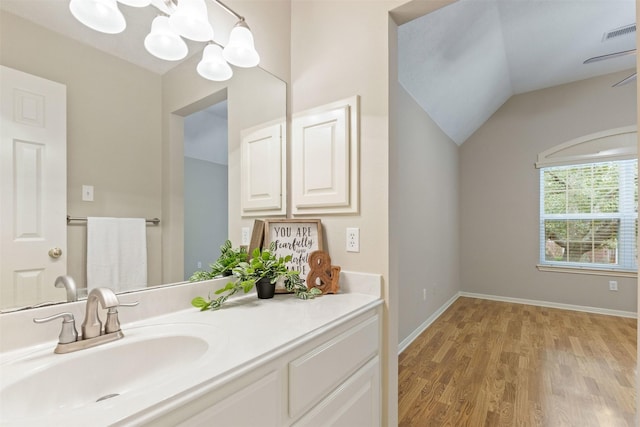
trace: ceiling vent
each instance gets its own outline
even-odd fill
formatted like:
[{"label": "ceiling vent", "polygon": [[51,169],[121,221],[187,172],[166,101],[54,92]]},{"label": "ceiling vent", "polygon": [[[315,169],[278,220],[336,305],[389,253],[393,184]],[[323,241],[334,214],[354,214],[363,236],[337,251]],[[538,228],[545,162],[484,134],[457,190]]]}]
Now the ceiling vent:
[{"label": "ceiling vent", "polygon": [[635,23],[618,28],[609,31],[605,33],[602,40],[603,42],[614,38],[626,35],[632,33],[636,32],[636,24]]}]

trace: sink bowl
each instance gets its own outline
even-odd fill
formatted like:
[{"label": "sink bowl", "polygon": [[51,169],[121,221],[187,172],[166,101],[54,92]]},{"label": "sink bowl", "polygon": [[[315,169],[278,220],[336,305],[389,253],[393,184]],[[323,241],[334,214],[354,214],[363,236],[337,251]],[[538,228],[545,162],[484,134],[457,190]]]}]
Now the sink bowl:
[{"label": "sink bowl", "polygon": [[66,354],[53,354],[53,348],[35,352],[13,362],[3,363],[0,367],[2,371],[2,387],[0,391],[1,423],[45,417],[57,413],[68,413],[76,409],[118,400],[134,398],[181,376],[207,361],[204,357],[217,343],[207,337],[213,336],[211,327],[199,324],[172,324],[138,327],[124,331],[125,337],[120,340],[92,348]]}]

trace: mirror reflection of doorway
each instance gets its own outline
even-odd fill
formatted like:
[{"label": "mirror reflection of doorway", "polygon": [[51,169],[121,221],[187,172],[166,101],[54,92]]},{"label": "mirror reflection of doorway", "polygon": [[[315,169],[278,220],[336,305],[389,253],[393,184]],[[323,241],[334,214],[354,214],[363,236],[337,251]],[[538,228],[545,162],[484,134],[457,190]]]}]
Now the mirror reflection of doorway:
[{"label": "mirror reflection of doorway", "polygon": [[184,272],[186,281],[197,270],[208,270],[209,266],[218,258],[220,247],[228,237],[228,139],[227,102],[226,100],[184,117]]}]

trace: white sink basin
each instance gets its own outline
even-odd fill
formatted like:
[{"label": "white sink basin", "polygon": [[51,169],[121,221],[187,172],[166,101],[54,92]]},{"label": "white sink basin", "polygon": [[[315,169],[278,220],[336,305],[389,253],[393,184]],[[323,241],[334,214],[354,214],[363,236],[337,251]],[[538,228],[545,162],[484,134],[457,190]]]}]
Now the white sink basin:
[{"label": "white sink basin", "polygon": [[103,405],[118,400],[122,403],[137,396],[152,393],[154,388],[180,378],[196,369],[206,361],[205,355],[219,345],[209,337],[215,336],[211,327],[200,324],[170,324],[139,327],[124,330],[125,337],[120,340],[92,348],[65,354],[53,354],[53,347],[32,353],[15,361],[3,363],[0,367],[2,371],[2,386],[0,390],[0,424],[40,419],[60,413],[68,414],[79,408],[84,408],[91,405]]}]

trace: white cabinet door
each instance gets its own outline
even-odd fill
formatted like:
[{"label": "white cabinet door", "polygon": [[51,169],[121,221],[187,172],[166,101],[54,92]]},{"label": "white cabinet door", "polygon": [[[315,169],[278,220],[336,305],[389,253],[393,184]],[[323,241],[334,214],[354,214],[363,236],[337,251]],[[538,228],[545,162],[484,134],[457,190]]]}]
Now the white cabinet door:
[{"label": "white cabinet door", "polygon": [[255,427],[277,427],[280,423],[281,399],[282,391],[278,373],[274,371],[252,384],[232,394],[226,398],[214,404],[205,410],[179,424],[184,427],[212,426]]},{"label": "white cabinet door", "polygon": [[286,213],[286,194],[285,190],[286,174],[285,159],[286,151],[284,145],[284,126],[281,122],[257,127],[242,131],[241,136],[241,210],[243,216],[278,215]]},{"label": "white cabinet door", "polygon": [[[1,99],[0,182],[1,195],[0,205],[0,275],[2,308],[64,298],[64,290],[54,288],[55,277],[66,273],[66,86],[1,65],[0,70]],[[59,257],[49,256],[49,250],[57,247],[62,251]]]},{"label": "white cabinet door", "polygon": [[313,409],[296,423],[294,427],[324,427],[328,426],[335,427],[373,427],[381,425],[380,386],[380,368],[379,357],[376,356]]},{"label": "white cabinet door", "polygon": [[379,316],[374,316],[358,325],[320,345],[316,348],[289,363],[289,414],[292,418],[296,418],[318,402],[348,378],[369,360],[379,352]]},{"label": "white cabinet door", "polygon": [[358,153],[359,139],[358,126],[359,110],[358,96],[296,114],[292,121],[291,168],[292,210],[294,214],[343,213],[354,213],[358,211]]}]

